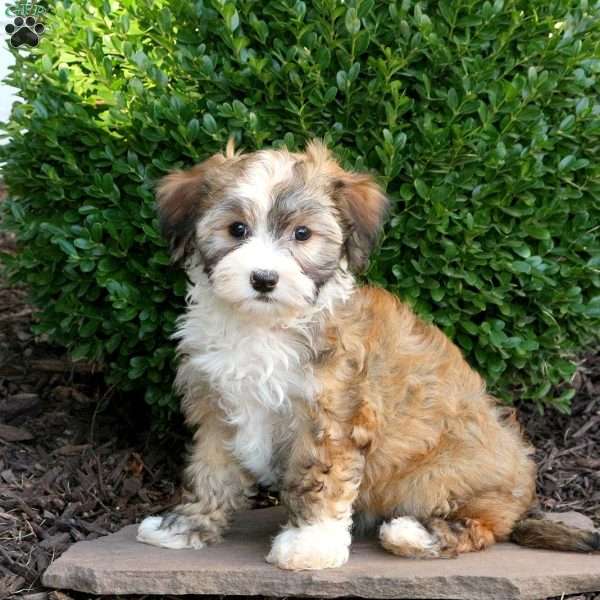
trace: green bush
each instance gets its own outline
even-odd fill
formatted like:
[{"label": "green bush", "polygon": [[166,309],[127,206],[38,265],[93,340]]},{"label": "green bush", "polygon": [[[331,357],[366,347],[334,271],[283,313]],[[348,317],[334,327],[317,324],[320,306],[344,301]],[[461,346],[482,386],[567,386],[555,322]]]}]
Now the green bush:
[{"label": "green bush", "polygon": [[420,314],[437,322],[464,350],[472,364],[485,374],[493,391],[509,400],[520,397],[567,411],[572,392],[567,383],[574,372],[574,356],[593,341],[599,323],[600,77],[600,4],[585,0],[453,0],[385,2],[372,0],[257,1],[92,0],[82,4],[56,3],[39,48],[20,54],[8,82],[20,89],[23,101],[15,106],[6,129],[12,140],[0,151],[11,199],[4,207],[4,221],[17,232],[21,252],[6,264],[15,281],[25,281],[42,313],[38,330],[70,348],[74,357],[102,361],[109,381],[124,389],[144,390],[148,403],[167,412],[177,406],[170,390],[174,363],[173,344],[168,338],[183,304],[185,276],[170,266],[166,246],[158,233],[152,183],[174,167],[189,166],[222,148],[231,133],[246,150],[271,145],[299,148],[312,136],[324,137],[348,167],[378,172],[392,199],[393,211],[379,252],[367,276],[412,303]]}]

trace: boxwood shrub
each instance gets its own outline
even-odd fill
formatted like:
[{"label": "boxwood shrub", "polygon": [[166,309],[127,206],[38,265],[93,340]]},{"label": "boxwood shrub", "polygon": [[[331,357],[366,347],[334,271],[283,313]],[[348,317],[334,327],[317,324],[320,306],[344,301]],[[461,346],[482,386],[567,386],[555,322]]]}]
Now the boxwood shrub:
[{"label": "boxwood shrub", "polygon": [[5,262],[13,280],[26,283],[41,312],[37,330],[69,348],[74,358],[101,361],[108,380],[123,390],[138,390],[164,417],[177,406],[170,389],[175,359],[170,335],[184,299],[185,276],[170,265],[166,246],[158,232],[153,195],[153,183],[174,167],[189,166],[223,147],[230,134],[247,150],[274,145],[298,149],[312,136],[324,137],[348,168],[373,170],[388,189],[393,209],[380,247],[366,277],[399,295],[455,339],[495,393],[509,402],[519,398],[567,411],[573,391],[569,386],[578,354],[596,339],[600,314],[599,278],[600,126],[600,4],[591,0],[451,0],[386,2],[373,0],[265,0],[91,0],[85,3],[54,3],[39,47],[20,51],[9,81],[22,95],[4,129],[10,140],[0,151],[11,199],[3,207],[5,225],[16,231],[20,252]]}]

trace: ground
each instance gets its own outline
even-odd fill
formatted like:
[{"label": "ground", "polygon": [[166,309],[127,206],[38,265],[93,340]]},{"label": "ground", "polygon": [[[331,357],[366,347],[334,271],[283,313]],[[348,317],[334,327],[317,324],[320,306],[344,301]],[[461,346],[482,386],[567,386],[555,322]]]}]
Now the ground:
[{"label": "ground", "polygon": [[[47,598],[39,579],[48,564],[74,542],[113,532],[145,515],[160,512],[177,503],[180,461],[183,444],[167,444],[150,431],[148,423],[133,416],[129,410],[114,411],[114,406],[134,399],[119,397],[103,383],[102,377],[91,365],[71,363],[61,350],[34,336],[29,329],[36,314],[27,303],[25,291],[0,281],[0,599],[19,595],[34,600]],[[536,457],[539,466],[538,491],[543,510],[556,511],[574,510],[587,514],[600,525],[600,355],[591,355],[582,361],[575,381],[578,390],[570,417],[551,412],[541,415],[530,407],[521,407],[518,416],[528,436],[537,448]],[[11,251],[13,246],[10,236],[0,234],[0,248]],[[52,592],[53,600],[69,600],[65,594]],[[600,599],[600,593],[576,597]]]}]

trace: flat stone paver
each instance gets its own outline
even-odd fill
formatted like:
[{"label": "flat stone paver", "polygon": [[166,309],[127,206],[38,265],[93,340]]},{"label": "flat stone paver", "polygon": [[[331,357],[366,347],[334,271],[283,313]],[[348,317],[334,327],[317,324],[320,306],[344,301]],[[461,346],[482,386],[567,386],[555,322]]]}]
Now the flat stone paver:
[{"label": "flat stone paver", "polygon": [[396,557],[381,549],[374,538],[354,540],[349,562],[341,568],[318,571],[292,572],[279,570],[263,561],[271,540],[285,516],[281,508],[271,508],[242,512],[223,543],[199,550],[167,550],[135,542],[136,526],[129,526],[114,534],[95,540],[76,543],[47,569],[42,581],[47,587],[72,589],[95,594],[198,594],[331,597],[354,596],[369,598],[419,598],[486,600],[537,599],[565,594],[600,590],[600,556],[525,549],[511,544],[500,544],[482,552],[462,555],[455,559],[413,560]]}]

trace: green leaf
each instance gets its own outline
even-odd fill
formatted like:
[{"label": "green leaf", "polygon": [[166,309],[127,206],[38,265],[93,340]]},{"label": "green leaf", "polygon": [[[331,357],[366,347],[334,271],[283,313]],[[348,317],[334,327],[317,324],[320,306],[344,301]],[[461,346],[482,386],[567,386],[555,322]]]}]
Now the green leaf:
[{"label": "green leaf", "polygon": [[347,9],[345,17],[345,26],[348,32],[352,35],[354,35],[358,33],[360,29],[360,20],[358,17],[356,8],[351,7]]},{"label": "green leaf", "polygon": [[72,243],[64,239],[59,238],[55,240],[63,252],[72,257],[79,257],[76,249]]},{"label": "green leaf", "polygon": [[550,233],[548,229],[540,225],[534,224],[523,224],[523,230],[530,236],[537,239],[542,240],[546,240],[551,238]]},{"label": "green leaf", "polygon": [[233,32],[238,28],[240,23],[239,16],[238,12],[233,4],[226,4],[223,8],[223,15],[227,26],[229,30]]},{"label": "green leaf", "polygon": [[512,264],[514,271],[527,274],[531,273],[531,266],[528,262],[524,261],[514,261]]},{"label": "green leaf", "polygon": [[217,130],[217,125],[216,121],[212,115],[206,112],[203,116],[203,124],[205,129],[210,133],[215,133]]},{"label": "green leaf", "polygon": [[89,240],[82,238],[78,238],[74,240],[74,246],[81,249],[88,250],[94,247],[94,243]]},{"label": "green leaf", "polygon": [[188,136],[191,140],[195,140],[198,136],[200,131],[200,125],[198,119],[194,118],[188,122],[187,129]]},{"label": "green leaf", "polygon": [[416,190],[420,197],[426,200],[430,199],[430,192],[427,186],[422,180],[417,178],[414,182],[414,186]]},{"label": "green leaf", "polygon": [[572,166],[575,162],[577,158],[573,155],[568,155],[563,158],[562,158],[558,164],[558,171],[563,171],[567,169]]},{"label": "green leaf", "polygon": [[448,91],[447,98],[448,104],[450,108],[454,111],[457,109],[458,105],[458,97],[455,89],[451,87]]},{"label": "green leaf", "polygon": [[435,302],[440,302],[443,298],[445,294],[445,290],[442,288],[435,288],[437,289],[432,289],[430,293],[432,298]]}]

